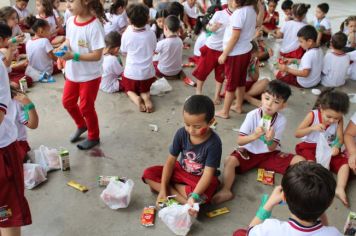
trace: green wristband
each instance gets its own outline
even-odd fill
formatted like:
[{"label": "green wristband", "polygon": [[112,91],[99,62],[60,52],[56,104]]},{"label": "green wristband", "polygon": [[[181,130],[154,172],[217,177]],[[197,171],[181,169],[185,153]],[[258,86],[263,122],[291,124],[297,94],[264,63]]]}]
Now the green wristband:
[{"label": "green wristband", "polygon": [[268,199],[268,195],[266,194],[264,194],[261,199],[261,203],[259,208],[257,212],[256,213],[256,217],[257,217],[261,220],[263,221],[271,217],[272,212],[270,211],[268,211],[264,209],[264,205],[265,205]]},{"label": "green wristband", "polygon": [[32,103],[28,103],[30,104],[27,104],[23,106],[25,119],[26,120],[28,121],[29,119],[29,111],[33,109],[35,109],[35,105]]},{"label": "green wristband", "polygon": [[11,38],[11,42],[14,43],[18,42],[17,41],[16,37],[12,37],[14,38]]},{"label": "green wristband", "polygon": [[331,147],[335,147],[340,148],[344,145],[340,143],[338,137],[336,137],[336,139],[332,142]]},{"label": "green wristband", "polygon": [[80,57],[80,54],[78,53],[74,53],[73,58],[73,60],[78,62]]},{"label": "green wristband", "polygon": [[274,141],[273,140],[267,141],[264,134],[263,136],[262,134],[262,137],[261,135],[259,139],[265,143],[263,144],[267,144],[265,145],[269,146],[273,145]]},{"label": "green wristband", "polygon": [[196,202],[200,201],[200,195],[196,193],[192,192],[190,196],[196,201],[198,201]]}]

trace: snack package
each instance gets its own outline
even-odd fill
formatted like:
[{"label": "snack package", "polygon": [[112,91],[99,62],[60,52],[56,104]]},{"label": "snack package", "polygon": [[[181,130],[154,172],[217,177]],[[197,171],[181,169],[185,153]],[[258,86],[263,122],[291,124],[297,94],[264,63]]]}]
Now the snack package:
[{"label": "snack package", "polygon": [[259,168],[258,171],[257,177],[257,181],[262,182],[264,174],[264,171],[266,170]]},{"label": "snack package", "polygon": [[228,208],[226,207],[222,207],[224,208],[221,208],[211,211],[205,214],[210,218],[211,218],[222,215],[223,214],[229,213],[230,212]]},{"label": "snack package", "polygon": [[70,166],[69,151],[65,149],[61,149],[63,150],[60,150],[59,154],[60,162],[60,167],[62,171],[65,171],[70,170]]},{"label": "snack package", "polygon": [[25,188],[28,189],[32,189],[37,186],[41,183],[47,180],[46,175],[47,175],[47,171],[42,168],[39,164],[25,163],[24,165],[23,163],[24,175],[24,180]]},{"label": "snack package", "polygon": [[116,181],[120,181],[124,183],[126,182],[126,177],[112,176],[98,176],[97,178],[98,186],[101,187],[105,187],[109,184],[111,180]]},{"label": "snack package", "polygon": [[67,184],[67,185],[72,187],[84,193],[88,191],[89,189],[85,186],[78,183],[74,181],[69,181]]},{"label": "snack package", "polygon": [[348,215],[344,228],[344,235],[349,236],[355,236],[356,234],[356,213],[354,212],[350,212]]},{"label": "snack package", "polygon": [[154,226],[155,216],[155,208],[154,206],[144,207],[142,214],[141,215],[141,223],[142,225],[147,227]]},{"label": "snack package", "polygon": [[263,128],[266,131],[270,129],[272,120],[272,116],[267,115],[263,115],[262,120],[261,118],[259,126]]},{"label": "snack package", "polygon": [[127,208],[130,202],[132,189],[133,189],[134,183],[131,179],[129,179],[124,183],[120,181],[110,180],[109,184],[108,185],[103,191],[100,196],[104,203],[110,208],[115,210],[121,208]]},{"label": "snack package", "polygon": [[262,184],[270,185],[274,185],[274,176],[275,172],[273,171],[269,171],[262,169],[258,169],[257,176],[257,181],[264,183]]}]

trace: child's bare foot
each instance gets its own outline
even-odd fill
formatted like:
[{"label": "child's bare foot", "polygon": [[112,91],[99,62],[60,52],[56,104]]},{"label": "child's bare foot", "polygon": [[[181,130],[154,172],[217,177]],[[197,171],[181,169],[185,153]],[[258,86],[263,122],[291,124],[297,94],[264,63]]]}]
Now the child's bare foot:
[{"label": "child's bare foot", "polygon": [[234,106],[233,105],[230,109],[230,110],[239,114],[242,114],[243,112],[243,111],[242,107]]},{"label": "child's bare foot", "polygon": [[141,101],[138,107],[139,107],[139,111],[142,112],[146,112],[147,110],[147,109],[144,103],[142,102],[144,101]]},{"label": "child's bare foot", "polygon": [[146,111],[147,113],[151,113],[155,110],[153,110],[153,105],[151,101],[152,100],[147,100],[149,101],[144,101],[145,103]]},{"label": "child's bare foot", "polygon": [[215,116],[221,118],[225,119],[229,119],[230,118],[228,113],[226,113],[222,110],[218,111],[215,113]]},{"label": "child's bare foot", "polygon": [[216,105],[221,105],[222,101],[222,98],[221,100],[220,96],[216,97],[215,96],[214,103]]},{"label": "child's bare foot", "polygon": [[212,204],[219,204],[230,200],[234,198],[234,194],[231,191],[222,189],[223,190],[221,190],[213,196],[212,200],[211,201]]},{"label": "child's bare foot", "polygon": [[346,207],[349,207],[349,203],[348,202],[346,193],[344,189],[345,188],[339,187],[337,187],[335,192],[336,198],[337,196]]}]

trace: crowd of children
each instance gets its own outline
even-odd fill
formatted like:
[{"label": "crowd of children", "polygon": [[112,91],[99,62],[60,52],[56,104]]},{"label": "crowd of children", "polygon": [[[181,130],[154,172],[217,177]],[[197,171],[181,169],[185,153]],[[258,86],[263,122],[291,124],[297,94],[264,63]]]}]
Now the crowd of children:
[{"label": "crowd of children", "polygon": [[[350,173],[356,175],[356,112],[352,117],[344,131],[344,117],[349,111],[349,96],[333,88],[345,85],[347,77],[356,80],[356,16],[349,16],[338,29],[332,29],[331,22],[327,17],[329,5],[323,2],[317,6],[313,20],[309,23],[306,16],[311,5],[284,0],[281,5],[285,18],[282,24],[277,10],[278,0],[229,0],[208,5],[205,1],[188,0],[180,2],[160,1],[155,8],[152,0],[128,4],[127,0],[113,0],[107,12],[100,0],[68,0],[64,14],[59,11],[59,0],[36,0],[36,12],[30,13],[27,9],[28,0],[16,0],[16,5],[0,8],[0,187],[6,191],[0,191],[0,236],[20,235],[20,227],[31,223],[31,216],[24,192],[23,169],[22,164],[30,148],[27,142],[26,127],[36,129],[39,121],[35,106],[21,89],[21,81],[26,80],[29,87],[34,82],[46,82],[55,81],[52,76],[63,69],[65,79],[62,100],[62,104],[73,120],[77,128],[68,141],[76,144],[86,132],[87,137],[76,146],[82,150],[89,150],[100,143],[99,119],[95,109],[95,103],[99,90],[108,93],[124,91],[141,112],[151,113],[155,110],[150,94],[150,88],[157,78],[180,79],[187,85],[196,87],[195,93],[185,101],[183,109],[184,126],[176,132],[164,166],[153,166],[144,170],[142,180],[154,191],[158,193],[157,202],[163,201],[170,195],[174,195],[180,204],[207,203],[219,204],[234,198],[232,187],[237,174],[242,174],[252,169],[261,168],[283,174],[282,186],[276,187],[269,199],[260,207],[248,230],[237,230],[234,235],[285,235],[310,235],[297,233],[318,231],[316,235],[340,235],[334,227],[328,227],[325,212],[336,195],[345,206],[349,205],[346,189]],[[295,130],[295,137],[302,139],[295,147],[295,154],[281,151],[281,140],[288,120],[282,113],[292,93],[289,85],[305,88],[313,88],[320,84],[327,87],[318,97],[313,108]],[[228,119],[231,111],[243,113],[244,100],[257,108],[247,113],[239,131],[237,141],[238,147],[225,159],[221,187],[218,176],[222,152],[222,143],[217,133],[209,127],[216,121],[214,117]],[[262,77],[260,71],[261,61],[269,62],[274,53],[264,42],[265,37],[282,40],[274,79]],[[317,146],[321,135],[325,138],[331,149],[330,171],[338,175],[336,183],[328,170],[317,163]],[[197,67],[192,71],[197,83],[185,75],[183,59],[183,48],[190,48],[185,39],[195,40],[194,54],[190,61]],[[288,223],[270,219],[272,208],[282,201],[286,202],[293,216]],[[214,69],[216,85],[213,100],[203,94],[204,83]],[[222,104],[222,109],[215,112],[215,105]]]}]

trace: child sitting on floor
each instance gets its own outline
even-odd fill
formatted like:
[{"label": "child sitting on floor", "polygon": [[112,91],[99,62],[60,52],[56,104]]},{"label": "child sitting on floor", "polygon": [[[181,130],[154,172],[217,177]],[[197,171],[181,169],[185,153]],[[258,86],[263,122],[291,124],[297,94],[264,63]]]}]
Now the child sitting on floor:
[{"label": "child sitting on floor", "polygon": [[153,23],[151,27],[151,30],[155,33],[157,41],[158,42],[164,39],[165,38],[163,30],[165,18],[169,15],[168,14],[167,10],[159,10],[156,15],[155,20]]},{"label": "child sitting on floor", "polygon": [[23,29],[24,23],[24,19],[30,15],[30,13],[27,8],[29,0],[16,0],[15,5],[13,7],[16,11],[18,15],[19,19],[19,24],[21,28],[22,26],[22,31],[24,28]]},{"label": "child sitting on floor", "polygon": [[[319,219],[326,219],[325,213],[332,203],[335,195],[335,190],[336,184],[331,173],[319,164],[303,161],[291,167],[283,176],[281,186],[276,187],[266,202],[262,202],[254,218],[251,222],[248,230],[237,230],[232,236],[288,236],[341,236],[341,233],[334,227],[329,226]],[[273,208],[281,203],[285,201],[291,214],[288,222],[275,219],[270,219]]]},{"label": "child sitting on floor", "polygon": [[196,0],[186,0],[186,1],[182,3],[182,4],[184,8],[184,12],[187,17],[186,23],[187,31],[190,32],[194,29],[195,25],[196,25],[197,19],[199,15],[199,8],[198,8]]},{"label": "child sitting on floor", "polygon": [[239,148],[233,152],[225,159],[224,164],[223,185],[220,191],[213,197],[212,202],[218,204],[232,199],[234,196],[232,192],[232,186],[235,180],[236,172],[243,173],[255,168],[263,168],[270,171],[274,171],[283,175],[289,166],[304,160],[304,158],[290,153],[285,153],[280,150],[280,142],[287,123],[286,117],[279,112],[285,108],[288,99],[291,94],[291,88],[286,84],[277,80],[272,80],[268,85],[265,91],[262,95],[262,103],[261,107],[249,112],[240,128],[240,133],[237,142]]},{"label": "child sitting on floor", "polygon": [[343,22],[340,28],[341,31],[347,35],[348,39],[345,49],[344,48],[345,52],[350,52],[355,50],[356,48],[356,16],[350,16]]},{"label": "child sitting on floor", "polygon": [[264,36],[266,36],[271,33],[275,31],[277,29],[279,22],[279,14],[277,10],[276,12],[276,8],[279,0],[268,0],[267,3],[267,9],[265,12],[262,28]]},{"label": "child sitting on floor", "polygon": [[121,36],[117,31],[113,31],[105,36],[105,42],[106,46],[103,52],[104,55],[103,60],[103,72],[102,79],[100,85],[100,90],[101,90],[107,93],[113,93],[123,91],[123,87],[119,79],[123,73],[123,69],[121,60],[119,56],[119,51],[121,43]]},{"label": "child sitting on floor", "polygon": [[289,0],[284,0],[282,4],[281,3],[281,8],[283,11],[285,15],[285,21],[288,21],[293,19],[292,9],[293,3],[293,1]]},{"label": "child sitting on floor", "polygon": [[317,6],[315,16],[313,20],[313,24],[315,28],[316,28],[318,32],[317,45],[321,46],[330,42],[331,36],[331,23],[329,19],[325,17],[329,10],[329,5],[326,3],[322,3]]},{"label": "child sitting on floor", "polygon": [[109,12],[105,14],[108,20],[109,21],[104,23],[104,27],[105,33],[106,35],[113,31],[119,32],[122,35],[128,25],[128,21],[127,16],[125,11],[127,3],[125,0],[116,0],[110,7]]},{"label": "child sitting on floor", "polygon": [[309,161],[316,161],[316,154],[317,144],[321,134],[323,134],[329,145],[332,149],[332,155],[330,163],[330,170],[336,174],[337,174],[337,180],[336,195],[342,202],[346,206],[348,206],[347,196],[345,190],[347,184],[349,173],[348,159],[340,152],[343,145],[343,116],[348,113],[349,105],[349,100],[348,95],[342,92],[336,91],[333,89],[327,89],[320,94],[314,106],[314,110],[310,111],[297,129],[295,133],[296,138],[301,138],[302,142],[296,145],[296,153],[302,156]]},{"label": "child sitting on floor", "polygon": [[157,198],[157,202],[165,201],[169,195],[176,195],[175,199],[182,204],[188,203],[192,204],[196,202],[201,203],[208,203],[218,186],[219,182],[216,174],[220,164],[222,149],[222,144],[219,137],[210,127],[214,121],[214,105],[212,101],[209,97],[202,95],[193,95],[186,100],[183,110],[183,116],[185,127],[179,129],[176,133],[172,144],[169,151],[170,153],[164,166],[155,166],[145,169],[142,178],[145,183],[149,185],[151,189],[159,193]]}]

